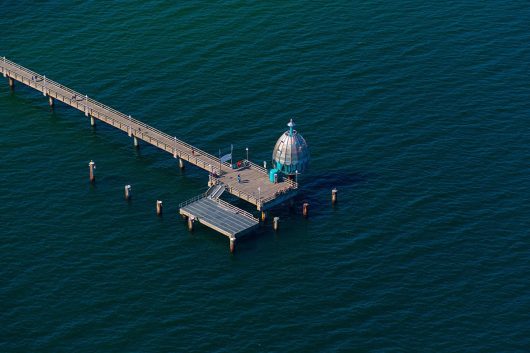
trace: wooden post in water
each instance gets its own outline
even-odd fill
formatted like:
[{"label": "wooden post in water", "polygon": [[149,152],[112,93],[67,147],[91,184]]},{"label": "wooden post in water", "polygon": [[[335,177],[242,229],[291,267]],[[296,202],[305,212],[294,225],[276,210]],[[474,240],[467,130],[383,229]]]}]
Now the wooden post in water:
[{"label": "wooden post in water", "polygon": [[52,109],[54,106],[54,99],[50,96],[48,95],[49,104]]},{"label": "wooden post in water", "polygon": [[233,253],[234,253],[235,249],[236,238],[235,237],[231,237],[230,240],[230,252]]},{"label": "wooden post in water", "polygon": [[338,189],[334,188],[332,190],[332,204],[334,205],[337,201],[337,190]]},{"label": "wooden post in water", "polygon": [[95,120],[93,116],[91,114],[90,117],[90,123],[93,128],[95,125]]},{"label": "wooden post in water", "polygon": [[309,203],[305,202],[303,205],[303,215],[306,219],[308,217],[309,205]]},{"label": "wooden post in water", "polygon": [[133,136],[133,143],[135,148],[139,148],[139,142],[136,136]]},{"label": "wooden post in water", "polygon": [[89,179],[91,183],[94,183],[95,181],[94,169],[96,168],[95,164],[92,159],[89,164]]},{"label": "wooden post in water", "polygon": [[158,216],[161,216],[163,211],[162,201],[161,200],[157,200],[156,205],[156,211]]},{"label": "wooden post in water", "polygon": [[273,222],[273,227],[274,231],[278,231],[279,227],[279,222],[280,218],[278,217],[274,217]]},{"label": "wooden post in water", "polygon": [[8,81],[10,89],[13,90],[14,90],[15,86],[14,79],[10,77],[8,77]]},{"label": "wooden post in water", "polygon": [[179,157],[178,159],[179,161],[179,166],[182,171],[185,167],[185,165],[183,159]]},{"label": "wooden post in water", "polygon": [[125,185],[124,190],[124,192],[125,200],[129,201],[131,198],[131,185]]},{"label": "wooden post in water", "polygon": [[189,216],[188,219],[188,228],[191,233],[193,230],[194,217],[193,216]]}]

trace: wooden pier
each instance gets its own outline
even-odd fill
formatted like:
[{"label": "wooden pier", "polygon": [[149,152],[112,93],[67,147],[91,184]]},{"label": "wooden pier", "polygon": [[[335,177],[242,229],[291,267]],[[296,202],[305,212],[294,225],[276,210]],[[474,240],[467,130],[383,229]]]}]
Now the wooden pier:
[{"label": "wooden pier", "polygon": [[[180,159],[190,163],[209,172],[213,182],[225,185],[228,192],[256,206],[258,210],[264,211],[291,198],[296,194],[298,187],[296,182],[286,179],[277,183],[271,183],[266,169],[249,161],[244,160],[242,168],[234,169],[227,163],[220,163],[219,158],[212,155],[175,137],[161,131],[99,102],[82,93],[75,91],[33,71],[19,65],[3,57],[0,61],[0,66],[3,76],[9,80],[10,85],[13,89],[16,81],[39,91],[48,98],[50,105],[54,104],[55,99],[83,112],[93,125],[97,119],[127,133],[137,144],[139,140],[146,142]],[[241,182],[236,178],[239,173]]]},{"label": "wooden pier", "polygon": [[230,250],[234,251],[235,241],[239,238],[247,234],[259,224],[259,220],[251,214],[220,199],[219,196],[224,192],[225,188],[221,183],[213,186],[205,193],[184,202],[179,205],[179,213],[186,218],[190,232],[193,230],[193,223],[196,221],[209,227],[228,237],[230,241]]},{"label": "wooden pier", "polygon": [[[2,57],[0,61],[0,71],[7,80],[11,89],[15,89],[16,81],[35,89],[47,97],[49,105],[53,107],[56,99],[84,113],[92,126],[98,121],[106,123],[126,133],[133,139],[134,145],[138,146],[140,140],[171,154],[174,158],[178,158],[182,167],[184,160],[209,172],[209,186],[218,185],[231,194],[256,206],[257,210],[262,211],[262,219],[265,219],[265,212],[272,207],[294,197],[299,189],[297,183],[287,178],[276,183],[271,182],[266,169],[247,160],[242,161],[240,168],[235,169],[228,163],[221,163],[220,159],[199,148],[161,131],[99,102],[82,93],[75,91],[48,78]],[[257,224],[257,220],[251,215],[215,197],[204,198],[198,197],[195,206],[188,202],[181,206],[181,214],[192,220],[197,220],[229,237],[232,252],[236,237],[243,235]]]}]

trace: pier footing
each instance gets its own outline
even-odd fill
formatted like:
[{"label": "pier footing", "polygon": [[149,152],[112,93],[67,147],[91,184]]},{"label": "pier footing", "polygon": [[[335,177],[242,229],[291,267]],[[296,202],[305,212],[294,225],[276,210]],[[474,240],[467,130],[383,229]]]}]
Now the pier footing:
[{"label": "pier footing", "polygon": [[163,207],[162,202],[161,200],[157,200],[156,205],[156,212],[158,216],[161,216],[163,212]]},{"label": "pier footing", "polygon": [[89,164],[89,177],[90,183],[94,183],[95,182],[95,178],[94,171],[95,167],[96,167],[94,162],[91,160]]},{"label": "pier footing", "polygon": [[188,225],[188,229],[191,233],[193,230],[194,218],[193,216],[189,216],[187,221]]},{"label": "pier footing", "polygon": [[308,218],[309,210],[309,203],[305,202],[303,205],[302,210],[303,216],[306,218]]}]

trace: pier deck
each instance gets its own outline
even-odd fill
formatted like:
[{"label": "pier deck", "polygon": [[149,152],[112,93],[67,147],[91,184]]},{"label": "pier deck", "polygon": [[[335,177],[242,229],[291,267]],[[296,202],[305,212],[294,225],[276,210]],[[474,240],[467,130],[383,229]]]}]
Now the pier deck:
[{"label": "pier deck", "polygon": [[[258,210],[267,210],[275,205],[295,196],[298,188],[298,184],[290,180],[284,180],[277,183],[270,183],[267,170],[246,160],[246,167],[236,170],[226,163],[222,164],[218,158],[200,149],[131,117],[82,94],[51,80],[44,76],[19,65],[3,57],[0,61],[0,70],[4,77],[20,82],[39,91],[50,99],[50,105],[55,99],[79,110],[92,119],[97,119],[125,132],[131,137],[143,141],[171,154],[175,158],[180,158],[211,173],[218,183],[224,184],[228,192],[256,206]],[[240,184],[237,179],[238,173],[242,179]]]},{"label": "pier deck", "polygon": [[194,220],[209,227],[234,240],[246,234],[259,224],[259,220],[255,218],[249,213],[215,197],[208,196],[204,194],[180,204],[180,214],[185,216],[193,222]]}]

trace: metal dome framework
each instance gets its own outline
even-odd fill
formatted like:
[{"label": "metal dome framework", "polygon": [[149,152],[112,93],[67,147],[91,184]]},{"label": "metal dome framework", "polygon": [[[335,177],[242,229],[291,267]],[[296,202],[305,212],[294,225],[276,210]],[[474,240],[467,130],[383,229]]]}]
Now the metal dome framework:
[{"label": "metal dome framework", "polygon": [[292,119],[287,125],[289,126],[289,130],[283,133],[277,141],[272,154],[274,168],[287,175],[293,175],[296,173],[303,173],[307,168],[310,158],[309,148],[305,140],[294,128],[295,124]]}]

